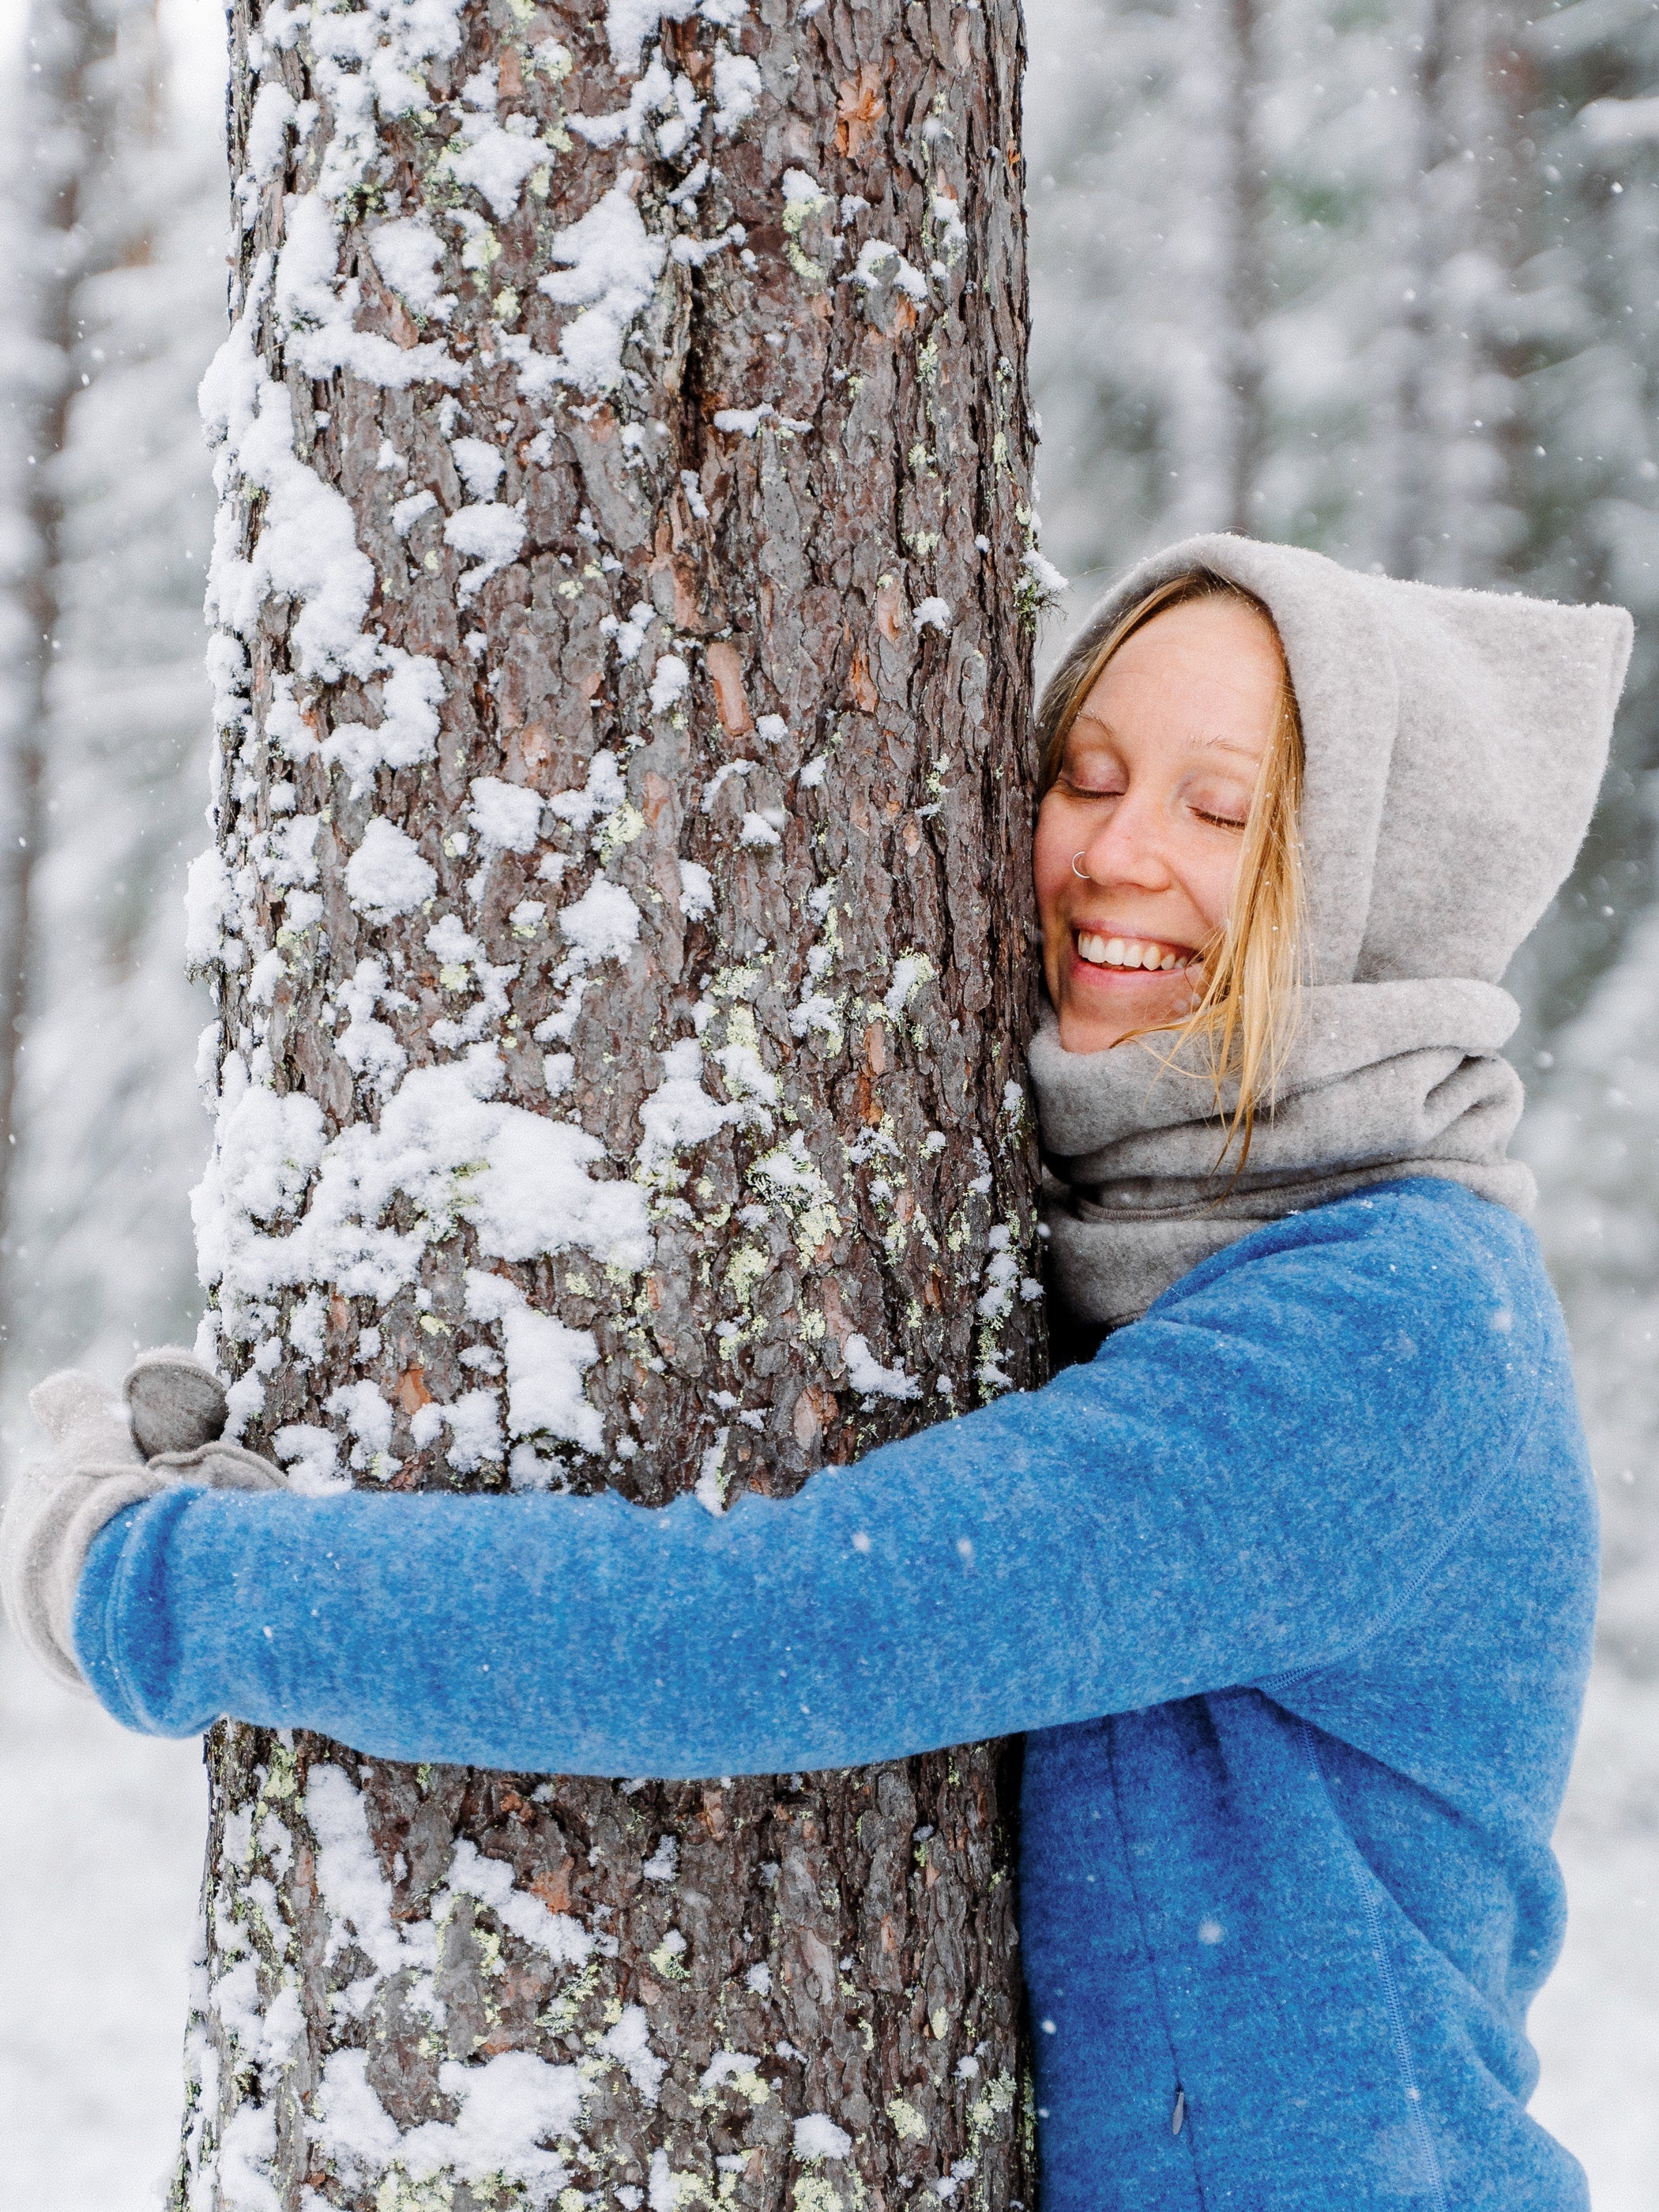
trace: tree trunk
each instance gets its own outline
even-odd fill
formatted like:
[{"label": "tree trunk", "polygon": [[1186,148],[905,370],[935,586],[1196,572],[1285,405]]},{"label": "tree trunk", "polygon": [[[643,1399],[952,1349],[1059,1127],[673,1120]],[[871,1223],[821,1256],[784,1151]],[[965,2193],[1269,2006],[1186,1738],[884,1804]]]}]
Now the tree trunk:
[{"label": "tree trunk", "polygon": [[[221,983],[219,1128],[198,1223],[237,1428],[314,1487],[617,1489],[644,1503],[794,1489],[816,1469],[1039,1374],[1032,1142],[1018,1044],[1033,1008],[1028,633],[1034,580],[1014,6],[813,8],[537,9],[520,0],[247,12],[232,9],[232,155],[246,233],[232,335],[204,387],[222,500],[210,601],[222,752],[216,848],[193,871],[192,950]],[[868,1771],[673,1787],[397,1765],[229,1723],[214,1732],[202,2003],[192,2025],[179,2207],[745,2206],[1018,2203],[1028,2186],[1003,1753],[982,1745]]]},{"label": "tree trunk", "polygon": [[1261,68],[1257,0],[1224,0],[1218,17],[1224,27],[1221,61],[1224,86],[1225,186],[1220,212],[1224,317],[1219,368],[1230,399],[1231,416],[1225,489],[1226,528],[1246,535],[1259,528],[1258,484],[1266,444],[1261,331],[1267,304],[1266,246],[1266,169],[1260,140]]},{"label": "tree trunk", "polygon": [[[9,1261],[18,1121],[19,1071],[36,956],[36,878],[46,827],[46,745],[61,612],[59,587],[64,509],[59,465],[67,443],[71,401],[85,375],[85,285],[100,269],[88,207],[90,187],[107,161],[117,91],[113,67],[123,0],[34,0],[28,18],[25,118],[31,155],[22,302],[33,338],[21,504],[27,544],[13,587],[21,618],[18,649],[11,658],[12,714],[4,748],[3,829],[0,830],[0,1251]],[[0,1266],[0,1342],[9,1334],[16,1295],[11,1265]]]}]

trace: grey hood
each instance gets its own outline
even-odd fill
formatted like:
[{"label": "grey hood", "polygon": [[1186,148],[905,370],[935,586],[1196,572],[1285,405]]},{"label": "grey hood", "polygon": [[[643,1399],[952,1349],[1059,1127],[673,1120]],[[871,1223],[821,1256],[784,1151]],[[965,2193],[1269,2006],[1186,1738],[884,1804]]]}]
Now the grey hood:
[{"label": "grey hood", "polygon": [[1533,1199],[1529,1175],[1505,1152],[1522,1101],[1519,1079],[1499,1053],[1518,1016],[1500,978],[1571,866],[1599,789],[1633,630],[1626,611],[1412,583],[1352,572],[1321,555],[1225,534],[1180,542],[1132,570],[1097,606],[1053,678],[1049,696],[1068,683],[1127,608],[1156,584],[1200,567],[1240,584],[1267,605],[1280,633],[1300,712],[1306,753],[1300,826],[1309,916],[1301,1013],[1271,1113],[1260,1114],[1245,1171],[1218,1164],[1225,1131],[1200,1054],[1170,1062],[1163,1044],[1134,1042],[1089,1056],[1064,1052],[1050,1013],[1030,1051],[1050,1183],[1047,1209],[1059,1291],[1083,1318],[1111,1324],[1133,1317],[1199,1261],[1263,1222],[1400,1175],[1443,1175],[1522,1212]]}]

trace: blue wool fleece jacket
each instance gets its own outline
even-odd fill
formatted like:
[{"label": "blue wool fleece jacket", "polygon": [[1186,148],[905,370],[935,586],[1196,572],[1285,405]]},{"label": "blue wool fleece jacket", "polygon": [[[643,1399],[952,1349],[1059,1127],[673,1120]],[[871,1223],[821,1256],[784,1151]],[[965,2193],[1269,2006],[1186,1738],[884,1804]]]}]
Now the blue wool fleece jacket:
[{"label": "blue wool fleece jacket", "polygon": [[1024,1729],[1019,1911],[1036,2051],[1043,2212],[1560,2212],[1588,2203],[1580,2168],[1525,2113],[1536,2071],[1523,2022],[1563,1934],[1563,1892],[1550,1847],[1588,1668],[1596,1568],[1594,1501],[1558,1309],[1524,1224],[1449,1183],[1413,1179],[1272,1224],[1201,1264],[1084,1367],[815,1479],[792,1501],[741,1500],[721,1519],[688,1500],[651,1512],[615,1498],[247,1495],[180,1489],[126,1511],[94,1543],[76,1611],[80,1660],[110,1711],[132,1728],[183,1735],[221,1715],[322,1729],[372,1754],[521,1770],[696,1777],[851,1765]]}]

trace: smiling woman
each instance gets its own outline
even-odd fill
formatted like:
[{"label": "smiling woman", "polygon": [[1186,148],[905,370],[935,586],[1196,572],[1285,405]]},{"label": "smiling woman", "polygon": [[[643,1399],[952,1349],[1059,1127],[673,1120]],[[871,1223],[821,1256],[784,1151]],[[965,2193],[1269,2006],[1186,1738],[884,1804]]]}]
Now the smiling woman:
[{"label": "smiling woman", "polygon": [[1091,1054],[1152,1030],[1170,1030],[1204,1041],[1218,1097],[1229,1077],[1238,1080],[1230,1133],[1248,1146],[1255,1109],[1271,1090],[1295,1021],[1303,898],[1297,823],[1304,749],[1294,690],[1276,627],[1255,596],[1201,568],[1155,586],[1100,641],[1085,638],[1048,687],[1042,710],[1043,773],[1034,859],[1047,984],[1066,1050]]}]

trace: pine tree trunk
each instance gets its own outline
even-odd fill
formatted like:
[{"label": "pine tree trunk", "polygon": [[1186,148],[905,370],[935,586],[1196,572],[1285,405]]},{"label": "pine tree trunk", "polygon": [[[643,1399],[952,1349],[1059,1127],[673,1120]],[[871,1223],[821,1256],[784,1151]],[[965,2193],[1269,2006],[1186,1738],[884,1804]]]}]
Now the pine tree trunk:
[{"label": "pine tree trunk", "polygon": [[[223,752],[216,847],[193,873],[192,945],[221,987],[219,1132],[198,1217],[238,1429],[309,1483],[417,1490],[611,1486],[641,1502],[793,1490],[816,1469],[1039,1374],[1032,1146],[1018,1052],[1036,988],[1029,888],[1030,520],[1015,7],[705,5],[702,18],[509,4],[249,11],[233,8],[232,152],[246,232],[232,336],[204,388],[222,495],[210,605]],[[397,1765],[229,1723],[214,1732],[203,1994],[192,2029],[179,2207],[756,2206],[1018,2203],[1028,2190],[1004,1750],[982,1745],[872,1771],[673,1787]]]}]

